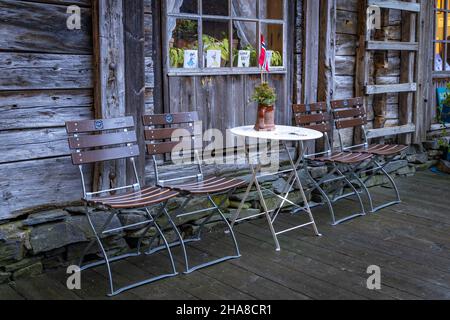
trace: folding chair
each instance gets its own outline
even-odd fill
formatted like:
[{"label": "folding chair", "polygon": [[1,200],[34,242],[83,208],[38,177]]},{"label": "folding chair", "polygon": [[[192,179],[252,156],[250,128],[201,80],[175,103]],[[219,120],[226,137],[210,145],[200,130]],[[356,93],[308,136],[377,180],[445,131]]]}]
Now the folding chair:
[{"label": "folding chair", "polygon": [[[316,103],[307,105],[294,105],[293,110],[296,124],[299,126],[319,131],[323,133],[324,151],[312,154],[303,154],[299,160],[300,169],[303,169],[313,186],[307,192],[319,191],[324,203],[317,205],[327,205],[331,214],[332,222],[334,226],[358,217],[366,215],[363,203],[359,193],[351,182],[349,178],[354,170],[362,163],[374,157],[371,154],[343,152],[333,152],[332,142],[329,134],[332,130],[331,115],[328,111],[327,103]],[[348,198],[356,195],[360,205],[361,211],[338,220],[336,220],[333,204],[340,200]],[[318,163],[325,163],[329,169],[329,173],[320,179],[314,179],[310,172],[309,167]],[[350,188],[353,192],[344,194],[345,188]],[[330,189],[331,191],[324,189]]]},{"label": "folding chair", "polygon": [[[180,193],[184,199],[180,207],[174,212],[173,217],[168,222],[173,228],[179,240],[171,243],[170,247],[181,245],[184,256],[186,274],[227,260],[240,258],[240,251],[233,230],[220,208],[226,199],[221,203],[215,203],[213,196],[226,195],[230,196],[239,187],[245,184],[244,180],[213,177],[205,179],[199,153],[202,146],[202,140],[195,135],[195,124],[199,119],[197,112],[166,114],[154,115],[147,115],[143,117],[144,126],[146,127],[145,136],[147,143],[147,152],[152,158],[155,174],[156,184],[162,187],[167,187]],[[226,226],[234,244],[235,254],[194,266],[190,265],[187,252],[187,243],[201,241],[204,227],[216,214]],[[196,174],[184,175],[182,171],[176,173],[176,178],[161,179],[157,156],[170,157],[174,148],[180,143],[179,137],[188,142],[188,150],[183,150],[184,157],[195,162]],[[188,239],[184,239],[179,229],[175,224],[173,218],[183,218],[207,212],[211,212],[201,223],[195,236]],[[206,198],[211,205],[211,207],[191,212],[184,212],[185,208],[195,198]]]},{"label": "folding chair", "polygon": [[[95,237],[85,249],[79,263],[81,271],[102,265],[106,265],[109,278],[110,292],[109,296],[113,296],[130,289],[162,279],[177,275],[175,265],[169,245],[155,220],[165,214],[164,210],[168,200],[177,196],[178,192],[166,188],[154,187],[141,187],[139,181],[135,164],[135,157],[139,156],[139,149],[136,144],[137,140],[134,129],[134,121],[132,117],[114,119],[66,122],[66,127],[69,137],[69,148],[74,151],[71,156],[73,164],[78,166],[81,176],[85,207],[85,213]],[[169,257],[172,272],[170,273],[140,281],[118,289],[114,285],[111,263],[127,258],[141,255],[141,249],[143,238],[153,225],[157,233],[162,238]],[[85,165],[120,159],[131,162],[136,180],[135,184],[94,192],[87,192],[83,168]],[[119,256],[109,256],[105,244],[104,237],[131,228],[135,229],[140,227],[144,230],[138,242],[136,252],[126,254]],[[120,227],[111,227],[111,223],[115,217],[120,216],[123,209],[144,209],[143,214],[144,221]],[[96,241],[103,256],[103,260],[91,263],[83,266],[84,259]],[[99,226],[94,223],[89,207],[110,212],[104,224]],[[153,217],[149,209],[158,208],[157,216]]]},{"label": "folding chair", "polygon": [[[364,105],[363,98],[353,98],[355,99],[333,101],[331,105],[333,113],[335,125],[339,135],[341,150],[345,152],[349,151],[370,154],[374,156],[368,164],[358,170],[355,171],[353,175],[363,189],[368,198],[371,212],[373,213],[390,206],[401,203],[401,200],[398,188],[394,180],[385,169],[387,165],[394,160],[396,156],[400,155],[409,148],[403,145],[393,145],[371,144],[367,136],[366,126],[367,124],[367,114]],[[373,198],[367,187],[367,183],[379,173],[382,173],[389,181],[396,193],[396,200],[374,207]],[[342,137],[342,130],[348,128],[361,129],[363,136],[363,144],[355,145],[346,146]]]}]

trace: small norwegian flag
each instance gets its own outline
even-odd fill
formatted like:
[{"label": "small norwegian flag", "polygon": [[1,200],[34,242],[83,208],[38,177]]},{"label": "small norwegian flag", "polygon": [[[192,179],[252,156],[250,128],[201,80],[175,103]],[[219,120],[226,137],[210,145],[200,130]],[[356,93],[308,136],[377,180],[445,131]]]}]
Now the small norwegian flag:
[{"label": "small norwegian flag", "polygon": [[263,34],[261,34],[261,52],[259,60],[259,65],[268,72],[270,71],[269,68],[269,64],[267,52],[267,49],[265,41]]}]

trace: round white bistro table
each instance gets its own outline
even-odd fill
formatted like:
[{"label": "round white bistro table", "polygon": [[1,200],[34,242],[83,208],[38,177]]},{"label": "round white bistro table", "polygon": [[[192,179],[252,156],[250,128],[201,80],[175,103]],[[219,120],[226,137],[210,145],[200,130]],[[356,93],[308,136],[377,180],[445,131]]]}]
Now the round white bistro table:
[{"label": "round white bistro table", "polygon": [[[318,230],[300,179],[297,171],[304,155],[304,142],[315,140],[322,138],[323,134],[319,131],[303,128],[287,126],[276,126],[276,130],[270,132],[256,131],[253,126],[246,126],[242,127],[237,127],[230,130],[232,134],[240,137],[267,140],[276,140],[282,145],[287,153],[291,167],[287,170],[261,175],[257,174],[261,171],[262,165],[260,161],[256,164],[249,160],[249,162],[252,173],[252,178],[239,207],[232,219],[232,226],[239,222],[265,215],[275,243],[276,250],[280,252],[281,248],[278,239],[279,235],[305,227],[312,225],[316,235],[321,236]],[[266,190],[282,200],[280,206],[274,210],[269,211],[263,195],[263,190],[258,179],[271,175],[277,175],[290,172],[291,176],[288,181],[294,181],[290,186],[287,182],[282,196],[276,194],[269,190]],[[276,231],[274,225],[285,203],[288,203],[307,213],[310,221],[308,223],[300,225],[284,230]],[[240,218],[243,207],[254,185],[256,186],[257,192],[260,199],[264,212],[250,217]],[[301,194],[304,206],[301,206],[292,202],[288,199],[291,187],[296,182]],[[300,144],[300,155],[296,163],[295,163],[288,149],[287,142],[296,142]]]}]

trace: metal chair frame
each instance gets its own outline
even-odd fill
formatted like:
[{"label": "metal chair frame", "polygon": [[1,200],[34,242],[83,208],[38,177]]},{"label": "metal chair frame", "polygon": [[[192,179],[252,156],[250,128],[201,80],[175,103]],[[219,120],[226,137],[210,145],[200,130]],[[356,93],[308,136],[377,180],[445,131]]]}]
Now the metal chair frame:
[{"label": "metal chair frame", "polygon": [[[356,168],[352,173],[353,178],[357,181],[362,190],[367,197],[369,204],[370,213],[375,213],[385,208],[402,203],[400,193],[395,181],[385,168],[399,155],[397,154],[390,156],[381,156],[373,153],[373,157],[370,162]],[[364,107],[363,98],[356,98],[354,99],[332,101],[332,107],[335,120],[335,127],[338,133],[340,147],[343,152],[351,152],[355,150],[362,152],[370,153],[369,149],[370,143],[370,139],[368,138],[366,125],[367,121],[367,112]],[[361,121],[352,128],[360,128],[362,132],[362,138],[363,142],[361,144],[346,146],[342,136],[342,129],[339,128],[338,121],[336,116],[339,111],[339,105],[342,105],[341,109],[349,109],[356,108],[360,110],[360,115],[355,118]],[[375,207],[373,197],[366,184],[379,173],[385,176],[388,180],[395,192],[396,200],[385,203]]]},{"label": "metal chair frame", "polygon": [[[112,209],[103,205],[89,204],[89,201],[94,200],[96,196],[122,191],[131,191],[138,192],[142,190],[137,171],[134,157],[139,155],[134,153],[134,156],[125,158],[131,162],[133,169],[136,183],[129,185],[93,192],[88,192],[86,186],[85,178],[82,164],[77,165],[80,173],[83,193],[83,199],[85,203],[85,213],[91,229],[94,235],[94,239],[87,245],[82,254],[78,264],[80,272],[86,270],[102,265],[106,265],[108,275],[110,291],[109,296],[115,296],[125,291],[163,279],[178,275],[170,247],[161,229],[156,220],[166,213],[167,200],[157,205],[152,205],[150,208],[159,207],[157,213],[154,218],[149,209],[150,207],[140,208],[145,210],[144,216],[146,219],[140,222],[111,229],[107,229],[115,217],[121,214],[120,209]],[[131,257],[142,256],[141,248],[143,239],[153,225],[164,242],[168,255],[172,272],[147,279],[116,289],[114,283],[112,268],[111,263],[119,261]],[[131,228],[135,228],[141,226],[145,227],[144,231],[138,241],[136,252],[110,257],[108,255],[106,246],[101,237]],[[104,210],[108,210],[110,213],[105,222],[100,228],[95,228],[89,208]],[[102,260],[83,265],[86,255],[97,242],[103,258]],[[75,133],[75,130],[67,129],[70,136],[76,139],[80,137],[80,133]],[[126,128],[122,128],[124,133],[127,133],[129,128],[134,126],[134,122],[131,118],[127,118],[130,124]],[[74,160],[74,155],[82,153],[82,149],[75,149],[75,153],[71,154]],[[84,133],[100,132],[104,130],[89,130],[89,132],[81,132]],[[77,126],[84,121],[72,122],[73,126]],[[126,147],[131,147],[134,143],[126,143]],[[94,120],[95,123],[109,120]],[[69,121],[66,125],[69,129]],[[104,162],[102,161],[96,161],[95,163]],[[119,159],[109,159],[113,161]]]},{"label": "metal chair frame", "polygon": [[[225,203],[226,199],[218,204],[213,199],[214,196],[218,196],[226,194],[229,196],[237,189],[233,188],[225,192],[209,193],[202,195],[194,195],[190,193],[177,190],[184,199],[180,207],[171,215],[166,208],[164,210],[168,219],[168,223],[162,228],[165,229],[170,225],[176,234],[178,240],[169,244],[170,247],[180,246],[182,250],[184,258],[185,268],[184,274],[189,274],[200,269],[215,265],[225,261],[241,258],[241,255],[237,241],[231,226],[220,207]],[[235,254],[227,256],[207,262],[192,266],[189,261],[187,245],[194,242],[198,242],[202,240],[202,234],[205,227],[212,219],[216,214],[226,226],[227,230],[226,234],[231,236],[234,246]],[[156,155],[166,154],[166,152],[154,154],[151,154],[154,170],[154,174],[157,186],[175,189],[171,184],[174,183],[194,179],[196,183],[204,181],[204,175],[202,163],[198,149],[194,148],[197,146],[197,136],[193,134],[187,138],[191,138],[194,147],[190,155],[194,162],[198,170],[198,174],[187,176],[182,175],[175,178],[165,180],[161,179]],[[164,124],[153,124],[147,120],[148,115],[143,117],[145,127],[156,129],[161,126],[165,127],[175,125],[186,124],[193,129],[194,123],[198,121],[198,116],[195,111],[190,113],[152,115],[153,118],[158,117],[165,120]],[[195,236],[189,239],[185,239],[176,225],[173,219],[191,216],[204,212],[210,212],[210,214],[204,218]],[[195,198],[206,198],[212,207],[190,212],[185,212],[186,206]],[[191,117],[192,121],[178,123],[175,121],[165,121],[167,119],[173,119],[178,115],[184,117]],[[149,252],[150,254],[161,248],[159,245],[157,248]],[[156,139],[154,140],[147,140],[147,142],[157,141],[162,139]],[[150,241],[156,240],[157,235]]]},{"label": "metal chair frame", "polygon": [[[311,154],[307,154],[303,152],[299,155],[296,166],[299,170],[303,170],[312,184],[312,186],[305,191],[311,193],[318,190],[324,202],[311,205],[312,208],[320,206],[327,205],[331,216],[333,227],[340,224],[359,217],[365,216],[366,214],[362,199],[359,192],[352,183],[350,179],[354,172],[361,163],[354,165],[340,163],[332,161],[328,162],[315,159],[321,156],[326,156],[331,157],[333,154],[333,144],[330,138],[329,133],[325,128],[332,128],[331,120],[326,121],[324,117],[322,121],[304,126],[306,128],[315,129],[324,133],[324,151]],[[341,200],[346,199],[353,196],[357,196],[361,211],[340,219],[336,219],[336,215],[333,206],[333,204]],[[296,112],[294,104],[294,114],[296,114],[296,121],[301,117],[300,113],[306,113],[317,112],[317,114],[327,115],[331,118],[327,109],[326,103],[317,103],[309,105],[303,105],[305,112]],[[328,172],[324,177],[315,180],[308,167],[318,162],[327,164]],[[324,186],[327,184],[333,184],[338,183],[331,195],[325,191]],[[287,184],[292,188],[293,184],[290,177]],[[349,193],[344,193],[346,187],[353,191]]]}]

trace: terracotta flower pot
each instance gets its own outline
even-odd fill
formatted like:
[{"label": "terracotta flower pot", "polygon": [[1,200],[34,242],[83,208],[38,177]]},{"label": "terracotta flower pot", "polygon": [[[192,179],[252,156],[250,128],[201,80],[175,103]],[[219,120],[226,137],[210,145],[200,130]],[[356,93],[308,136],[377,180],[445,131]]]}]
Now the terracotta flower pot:
[{"label": "terracotta flower pot", "polygon": [[272,106],[263,105],[259,105],[258,107],[256,124],[255,125],[255,130],[260,131],[273,131],[276,129],[275,122],[275,108],[272,104]]}]

